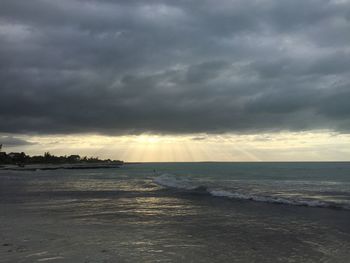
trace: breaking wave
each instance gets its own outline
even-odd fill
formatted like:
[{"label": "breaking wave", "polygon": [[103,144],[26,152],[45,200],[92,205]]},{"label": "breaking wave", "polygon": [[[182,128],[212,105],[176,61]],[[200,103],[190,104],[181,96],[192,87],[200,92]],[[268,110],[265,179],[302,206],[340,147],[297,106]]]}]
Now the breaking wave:
[{"label": "breaking wave", "polygon": [[197,186],[192,182],[188,179],[181,177],[176,176],[169,174],[164,174],[155,178],[154,181],[156,183],[159,185],[166,187],[173,188],[188,190],[193,190],[197,188],[199,186]]},{"label": "breaking wave", "polygon": [[260,193],[262,194],[246,192],[242,190],[228,189],[224,187],[220,187],[213,185],[207,185],[198,183],[182,176],[177,176],[169,174],[163,174],[153,179],[156,184],[166,188],[171,188],[185,191],[196,192],[204,192],[212,196],[217,197],[221,197],[240,200],[248,200],[252,201],[279,204],[293,205],[297,206],[320,207],[350,210],[350,204],[339,203],[321,200],[304,198],[292,196],[281,196],[272,194]]}]

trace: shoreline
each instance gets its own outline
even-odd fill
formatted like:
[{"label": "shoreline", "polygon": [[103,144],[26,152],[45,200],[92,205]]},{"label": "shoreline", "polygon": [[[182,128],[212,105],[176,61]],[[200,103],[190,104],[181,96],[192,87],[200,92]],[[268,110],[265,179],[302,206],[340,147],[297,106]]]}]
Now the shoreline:
[{"label": "shoreline", "polygon": [[123,165],[117,164],[109,163],[92,163],[88,164],[84,163],[80,163],[78,164],[29,164],[22,167],[17,165],[6,165],[0,166],[0,172],[1,170],[10,171],[29,171],[48,170],[69,169],[106,169],[115,168],[119,168]]}]

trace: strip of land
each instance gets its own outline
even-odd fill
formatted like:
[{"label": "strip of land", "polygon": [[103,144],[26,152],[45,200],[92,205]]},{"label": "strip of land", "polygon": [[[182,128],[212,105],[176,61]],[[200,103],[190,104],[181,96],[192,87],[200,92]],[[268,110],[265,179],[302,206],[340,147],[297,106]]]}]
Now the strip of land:
[{"label": "strip of land", "polygon": [[121,166],[120,164],[108,163],[80,163],[76,164],[58,164],[60,165],[54,164],[33,164],[20,166],[16,165],[4,165],[0,166],[0,170],[24,171],[28,171],[47,170],[70,169],[97,169],[116,168],[120,168]]},{"label": "strip of land", "polygon": [[88,157],[86,156],[82,157],[78,155],[71,155],[57,156],[53,155],[48,152],[45,152],[44,155],[30,156],[22,152],[9,152],[11,153],[2,152],[2,144],[0,144],[0,170],[27,171],[46,170],[69,169],[91,169],[114,168],[118,168],[125,163],[119,160],[104,159],[100,159],[97,157]]}]

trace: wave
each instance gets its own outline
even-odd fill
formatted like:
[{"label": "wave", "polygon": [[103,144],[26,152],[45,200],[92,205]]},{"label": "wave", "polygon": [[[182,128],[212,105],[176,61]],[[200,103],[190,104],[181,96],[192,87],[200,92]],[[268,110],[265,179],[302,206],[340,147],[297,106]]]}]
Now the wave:
[{"label": "wave", "polygon": [[180,177],[169,174],[162,174],[154,179],[154,182],[158,184],[159,185],[166,187],[179,189],[188,190],[194,190],[199,187],[195,185],[194,184],[194,183],[189,180],[185,178]]},{"label": "wave", "polygon": [[198,184],[186,178],[169,174],[163,174],[153,179],[153,181],[157,184],[164,187],[169,188],[194,192],[204,192],[214,197],[221,197],[240,200],[247,200],[259,202],[263,202],[277,204],[293,205],[297,206],[320,207],[329,208],[350,210],[350,205],[348,204],[331,202],[327,201],[311,199],[302,199],[290,196],[286,197],[263,194],[252,193],[248,192],[234,190],[217,187]]}]

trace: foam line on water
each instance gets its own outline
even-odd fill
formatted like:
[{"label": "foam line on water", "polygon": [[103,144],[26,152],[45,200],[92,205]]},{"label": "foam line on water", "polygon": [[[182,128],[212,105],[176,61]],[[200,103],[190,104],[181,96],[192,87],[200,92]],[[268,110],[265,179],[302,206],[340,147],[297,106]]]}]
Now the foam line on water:
[{"label": "foam line on water", "polygon": [[249,200],[258,202],[262,202],[278,204],[283,204],[301,206],[318,207],[322,207],[342,209],[350,210],[350,206],[346,204],[332,202],[328,202],[321,200],[296,198],[291,196],[285,197],[269,195],[259,195],[259,194],[240,191],[234,190],[224,189],[216,187],[211,187],[197,184],[189,179],[181,176],[176,176],[169,174],[163,174],[155,178],[154,177],[154,182],[159,185],[168,188],[172,188],[182,190],[191,191],[191,190],[195,191],[200,188],[201,189],[205,189],[206,192],[212,196],[217,197],[221,197],[242,200]]}]

